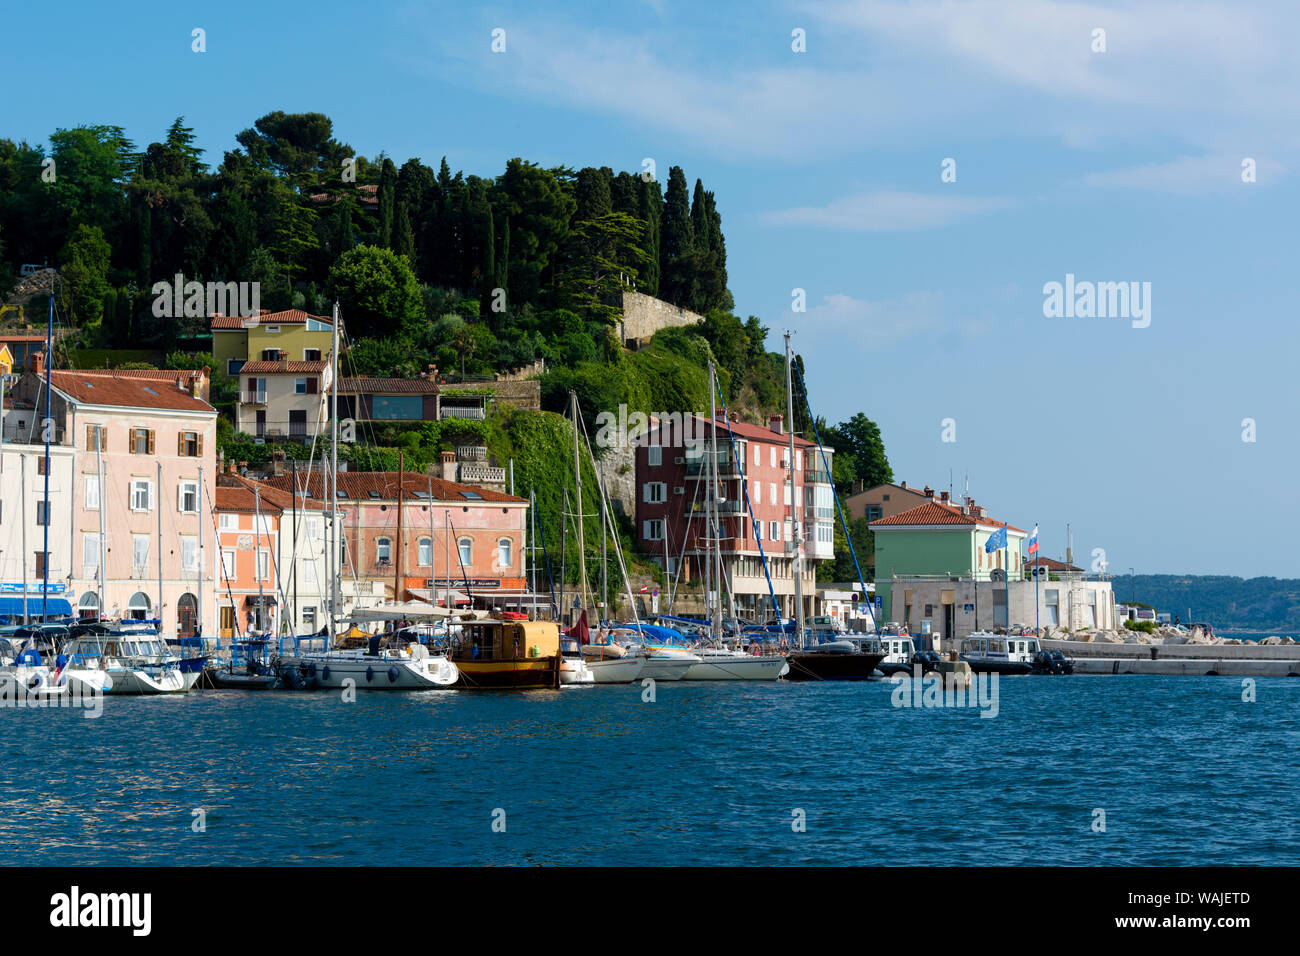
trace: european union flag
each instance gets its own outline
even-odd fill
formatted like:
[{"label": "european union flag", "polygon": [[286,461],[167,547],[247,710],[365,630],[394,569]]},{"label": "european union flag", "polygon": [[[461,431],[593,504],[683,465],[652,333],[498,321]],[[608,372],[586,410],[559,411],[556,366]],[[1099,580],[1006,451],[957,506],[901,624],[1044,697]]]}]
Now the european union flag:
[{"label": "european union flag", "polygon": [[1007,547],[1007,527],[1005,523],[1002,528],[992,534],[986,541],[985,548],[985,553],[992,553],[999,549]]}]

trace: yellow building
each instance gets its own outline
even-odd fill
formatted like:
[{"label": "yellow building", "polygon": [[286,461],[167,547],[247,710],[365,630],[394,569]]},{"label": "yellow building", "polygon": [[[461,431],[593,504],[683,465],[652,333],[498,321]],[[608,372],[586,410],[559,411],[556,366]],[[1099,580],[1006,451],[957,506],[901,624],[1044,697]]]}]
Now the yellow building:
[{"label": "yellow building", "polygon": [[[237,376],[245,363],[252,361],[320,362],[329,360],[332,341],[332,320],[328,317],[313,315],[300,310],[288,310],[272,313],[264,310],[256,317],[246,317],[217,315],[212,318],[213,353],[217,369],[228,375]],[[344,333],[340,327],[340,339]]]}]

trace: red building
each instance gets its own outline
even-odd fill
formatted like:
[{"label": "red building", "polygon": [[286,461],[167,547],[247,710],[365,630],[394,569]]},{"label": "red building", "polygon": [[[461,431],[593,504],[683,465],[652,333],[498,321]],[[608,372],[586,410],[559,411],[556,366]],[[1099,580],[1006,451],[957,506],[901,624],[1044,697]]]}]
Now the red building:
[{"label": "red building", "polygon": [[[801,542],[795,542],[791,521],[789,435],[783,431],[782,416],[773,416],[768,427],[721,420],[717,422],[720,538],[724,572],[723,606],[730,615],[733,601],[738,617],[756,621],[770,620],[773,609],[763,562],[765,558],[782,617],[794,616],[792,564],[798,548],[802,547],[804,614],[814,614],[816,564],[833,558],[834,500],[830,476],[831,448],[822,457],[816,445],[796,435],[794,442],[794,511],[799,517]],[[675,577],[681,564],[681,584],[702,586],[709,543],[704,524],[709,459],[706,451],[712,428],[708,420],[685,415],[682,423],[657,421],[636,448],[637,530],[640,547]]]}]

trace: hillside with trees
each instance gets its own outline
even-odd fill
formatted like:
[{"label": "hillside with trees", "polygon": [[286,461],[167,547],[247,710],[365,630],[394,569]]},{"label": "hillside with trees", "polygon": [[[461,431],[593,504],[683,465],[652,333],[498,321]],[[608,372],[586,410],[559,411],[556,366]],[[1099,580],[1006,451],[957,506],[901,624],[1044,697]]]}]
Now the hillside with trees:
[{"label": "hillside with trees", "polygon": [[[64,363],[123,364],[151,354],[170,368],[211,364],[208,318],[155,316],[153,285],[162,281],[257,282],[264,310],[294,308],[325,315],[339,302],[348,338],[341,362],[346,375],[416,376],[434,365],[448,381],[488,378],[544,360],[543,409],[561,412],[573,390],[593,434],[595,414],[626,404],[633,411],[708,409],[708,361],[715,362],[729,411],[759,422],[786,404],[783,357],[766,349],[767,329],[756,316],[734,315],[722,218],[714,192],[673,165],[663,183],[651,176],[603,167],[546,167],[515,157],[493,178],[452,171],[448,163],[363,155],[336,137],[332,121],[323,114],[273,111],[243,130],[213,167],[180,116],[158,141],[138,149],[117,125],[90,125],[54,131],[45,146],[0,139],[0,298],[10,291],[21,263],[48,264],[59,268],[58,314],[75,332],[62,342]],[[540,429],[541,445],[507,439],[527,429],[512,417],[473,435],[470,422],[375,427],[366,447],[339,450],[352,467],[395,467],[398,450],[415,467],[436,461],[439,450],[476,436],[497,456],[518,451],[517,472],[544,474],[557,432]],[[642,351],[625,351],[615,332],[624,290],[637,290],[704,316],[699,325],[661,330]],[[862,432],[855,420],[822,431],[836,450],[835,479],[842,486],[888,467],[878,429]],[[220,447],[238,460],[264,462],[271,452],[224,423]],[[229,418],[238,384],[213,369],[213,402]],[[801,401],[795,420],[806,433],[810,422]]]}]

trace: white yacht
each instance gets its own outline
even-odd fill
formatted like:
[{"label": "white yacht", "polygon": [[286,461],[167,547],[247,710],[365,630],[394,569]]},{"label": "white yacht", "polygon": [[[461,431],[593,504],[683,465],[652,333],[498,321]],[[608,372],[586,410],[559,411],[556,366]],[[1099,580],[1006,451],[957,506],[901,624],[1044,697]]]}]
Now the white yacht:
[{"label": "white yacht", "polygon": [[149,695],[186,692],[202,673],[182,673],[179,656],[168,652],[152,623],[141,621],[126,621],[72,625],[70,641],[64,651],[71,675],[99,671],[109,678],[104,692],[116,695]]}]

